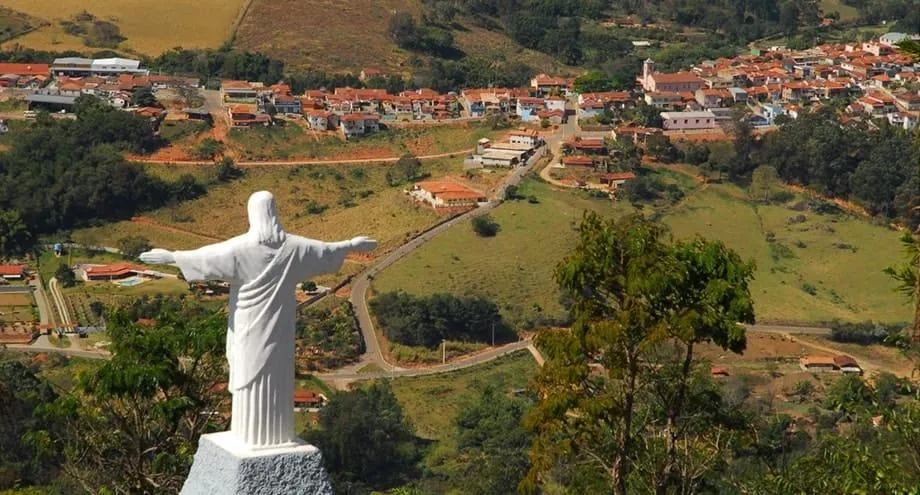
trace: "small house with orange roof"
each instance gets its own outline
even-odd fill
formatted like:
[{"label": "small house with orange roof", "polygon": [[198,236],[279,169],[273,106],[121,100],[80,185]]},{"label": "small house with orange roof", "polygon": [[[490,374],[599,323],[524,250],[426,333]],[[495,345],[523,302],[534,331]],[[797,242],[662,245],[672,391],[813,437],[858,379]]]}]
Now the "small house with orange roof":
[{"label": "small house with orange roof", "polygon": [[27,274],[27,266],[20,264],[8,264],[6,265],[0,265],[0,277],[7,280],[20,280],[25,278]]},{"label": "small house with orange roof", "polygon": [[220,93],[222,101],[250,101],[255,102],[258,96],[258,90],[253,84],[248,81],[234,80],[226,80],[221,82]]},{"label": "small house with orange roof", "polygon": [[419,201],[429,204],[434,208],[457,207],[474,207],[479,203],[487,201],[486,195],[463,185],[451,181],[443,180],[437,181],[425,181],[414,184],[409,192],[410,196]]}]

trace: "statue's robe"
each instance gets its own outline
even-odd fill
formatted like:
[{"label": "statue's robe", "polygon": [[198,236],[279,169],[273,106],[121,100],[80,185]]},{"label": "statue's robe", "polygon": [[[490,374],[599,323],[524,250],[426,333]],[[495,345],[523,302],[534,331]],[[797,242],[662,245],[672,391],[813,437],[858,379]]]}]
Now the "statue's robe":
[{"label": "statue's robe", "polygon": [[320,274],[338,271],[348,251],[348,242],[326,243],[288,234],[283,242],[273,245],[258,244],[248,233],[226,241],[191,251],[178,251],[173,254],[186,280],[222,280],[231,283],[227,340],[227,355],[230,371],[229,388],[232,394],[231,432],[252,448],[265,448],[285,444],[295,439],[293,418],[294,366],[296,301],[294,295],[297,283]]}]

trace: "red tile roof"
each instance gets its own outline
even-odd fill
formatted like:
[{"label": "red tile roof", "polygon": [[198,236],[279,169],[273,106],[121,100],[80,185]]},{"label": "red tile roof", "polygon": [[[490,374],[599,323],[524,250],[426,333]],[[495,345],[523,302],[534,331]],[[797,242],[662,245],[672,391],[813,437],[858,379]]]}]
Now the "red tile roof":
[{"label": "red tile roof", "polygon": [[26,265],[16,264],[18,265],[0,265],[0,276],[19,276],[23,275],[26,269]]},{"label": "red tile roof", "polygon": [[221,83],[221,89],[242,89],[253,90],[251,83],[247,81],[232,80],[228,80]]},{"label": "red tile roof", "polygon": [[22,76],[29,76],[46,75],[50,74],[50,66],[46,64],[16,63],[0,63],[0,74],[16,74]]},{"label": "red tile roof", "polygon": [[800,359],[800,363],[804,366],[836,366],[835,358],[827,356],[808,356]]},{"label": "red tile roof", "polygon": [[294,394],[294,403],[317,404],[322,402],[322,398],[314,392],[300,389],[295,389]]},{"label": "red tile roof", "polygon": [[703,83],[702,79],[697,74],[690,72],[678,72],[676,73],[654,73],[652,76],[657,84],[666,83]]},{"label": "red tile roof", "polygon": [[592,157],[588,156],[580,155],[576,155],[572,156],[566,156],[562,158],[562,163],[567,166],[593,166],[594,162]]},{"label": "red tile roof", "polygon": [[347,122],[359,121],[364,120],[362,121],[373,120],[378,120],[381,118],[377,115],[367,114],[347,114],[342,116],[340,120]]},{"label": "red tile roof", "polygon": [[445,200],[460,199],[477,199],[484,198],[485,195],[463,185],[448,181],[427,181],[414,184],[416,188],[429,192],[434,196]]},{"label": "red tile roof", "polygon": [[833,358],[834,363],[839,367],[859,367],[857,361],[853,358],[849,356],[845,355],[838,355]]},{"label": "red tile roof", "polygon": [[636,175],[632,172],[617,172],[613,173],[609,173],[604,177],[609,181],[630,180],[636,178]]},{"label": "red tile roof", "polygon": [[103,265],[89,266],[84,269],[88,277],[100,277],[121,276],[133,272],[143,271],[144,269],[128,263],[117,263],[109,265]]}]

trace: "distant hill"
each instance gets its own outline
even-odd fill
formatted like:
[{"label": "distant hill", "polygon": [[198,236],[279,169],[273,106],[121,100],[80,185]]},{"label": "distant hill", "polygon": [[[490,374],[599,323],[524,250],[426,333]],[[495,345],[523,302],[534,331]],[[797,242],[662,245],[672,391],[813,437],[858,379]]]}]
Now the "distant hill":
[{"label": "distant hill", "polygon": [[[394,73],[412,73],[412,62],[430,57],[402,49],[389,37],[388,28],[391,18],[398,12],[407,13],[420,20],[426,8],[420,0],[262,0],[254,0],[237,31],[234,42],[236,48],[262,52],[283,60],[289,68],[306,68],[336,72],[360,72],[361,68],[374,67]],[[489,31],[462,18],[456,18],[450,26],[456,47],[466,54],[475,55],[497,54],[507,59],[523,62],[538,70],[551,71],[564,66],[548,55],[535,50],[525,49],[501,31]]]}]

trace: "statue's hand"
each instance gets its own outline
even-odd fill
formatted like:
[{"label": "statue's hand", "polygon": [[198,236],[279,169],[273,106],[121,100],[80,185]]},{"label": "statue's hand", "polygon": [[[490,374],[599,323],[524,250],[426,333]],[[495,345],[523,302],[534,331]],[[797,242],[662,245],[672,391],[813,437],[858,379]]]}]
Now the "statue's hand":
[{"label": "statue's hand", "polygon": [[352,251],[361,252],[368,252],[376,249],[377,245],[377,241],[369,238],[365,236],[359,236],[361,237],[356,237],[350,240],[351,248]]},{"label": "statue's hand", "polygon": [[175,258],[172,252],[164,249],[157,248],[143,253],[139,257],[144,263],[153,264],[171,264],[175,263]]}]

